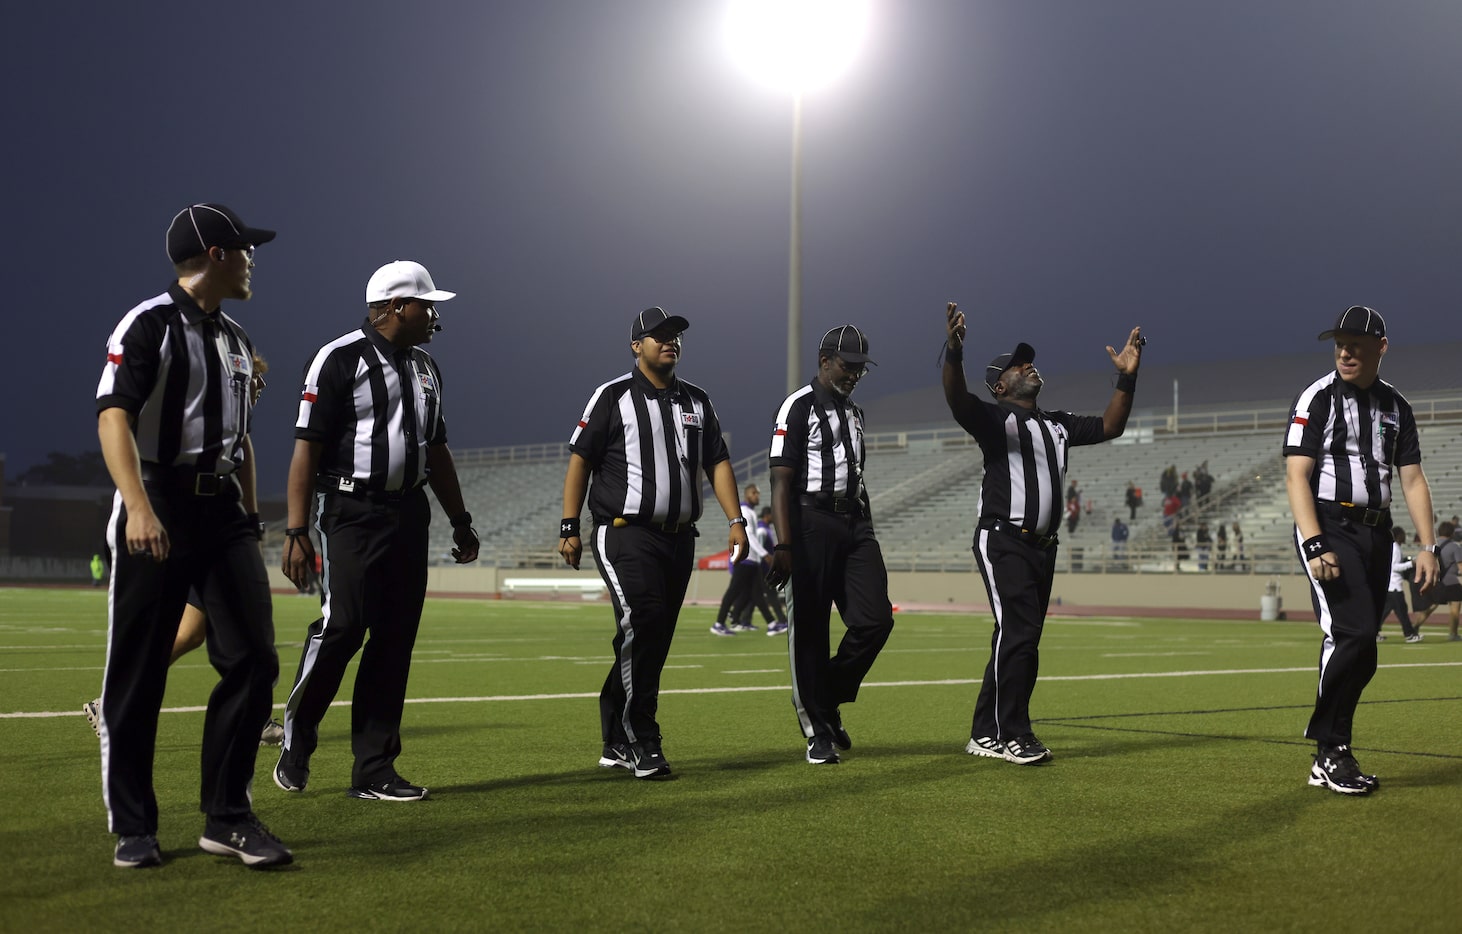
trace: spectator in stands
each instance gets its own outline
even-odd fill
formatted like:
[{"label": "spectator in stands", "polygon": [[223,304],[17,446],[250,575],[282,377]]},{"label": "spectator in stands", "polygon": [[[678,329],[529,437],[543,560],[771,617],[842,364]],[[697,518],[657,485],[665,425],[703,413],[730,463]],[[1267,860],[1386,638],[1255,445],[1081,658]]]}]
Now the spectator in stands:
[{"label": "spectator in stands", "polygon": [[1195,536],[1195,548],[1199,571],[1207,571],[1212,543],[1212,538],[1208,525],[1205,521],[1200,521]]},{"label": "spectator in stands", "polygon": [[1137,509],[1143,505],[1143,496],[1141,488],[1136,486],[1134,482],[1129,481],[1126,491],[1125,498],[1125,503],[1129,509],[1129,521],[1135,521]]},{"label": "spectator in stands", "polygon": [[1176,522],[1176,514],[1182,509],[1182,503],[1177,493],[1166,495],[1163,501],[1162,510],[1162,520],[1165,529],[1171,534]]},{"label": "spectator in stands", "polygon": [[1228,547],[1228,538],[1225,525],[1221,523],[1217,527],[1215,541],[1215,569],[1221,572],[1227,569],[1226,559]]},{"label": "spectator in stands", "polygon": [[1081,494],[1077,483],[1073,478],[1069,484],[1066,491],[1065,498],[1066,503],[1070,503],[1074,500],[1080,505]]},{"label": "spectator in stands", "polygon": [[1179,488],[1178,493],[1182,506],[1186,508],[1191,502],[1194,491],[1194,485],[1187,472],[1183,472]]},{"label": "spectator in stands", "polygon": [[1206,460],[1195,469],[1194,486],[1195,494],[1199,499],[1203,499],[1211,493],[1214,481],[1209,469]]},{"label": "spectator in stands", "polygon": [[1128,527],[1117,515],[1114,520],[1111,532],[1112,547],[1112,553],[1115,563],[1119,565],[1125,565],[1127,543],[1131,534]]},{"label": "spectator in stands", "polygon": [[1177,470],[1175,465],[1171,465],[1161,473],[1159,486],[1161,494],[1165,497],[1171,495],[1178,494],[1179,486]]},{"label": "spectator in stands", "polygon": [[1450,628],[1448,641],[1462,641],[1462,637],[1459,633],[1459,619],[1462,615],[1462,581],[1459,577],[1459,565],[1462,561],[1462,546],[1454,538],[1459,528],[1450,521],[1445,521],[1438,526],[1437,537],[1439,544],[1437,555],[1440,565],[1440,584],[1433,589],[1430,598],[1432,605],[1427,606],[1415,624],[1417,631],[1429,618],[1434,609],[1444,603],[1448,606],[1450,617]]},{"label": "spectator in stands", "polygon": [[1045,382],[1033,363],[1035,350],[1025,342],[994,358],[984,370],[984,384],[994,401],[984,401],[968,391],[963,366],[965,317],[952,302],[946,307],[946,337],[942,377],[945,399],[954,418],[979,444],[983,458],[980,509],[972,548],[995,615],[990,654],[973,715],[968,754],[1028,765],[1049,761],[1053,754],[1032,732],[1029,704],[1037,679],[1040,640],[1053,584],[1060,520],[1055,504],[1071,447],[1101,443],[1123,435],[1131,411],[1144,339],[1139,328],[1132,328],[1121,349],[1105,348],[1116,371],[1115,388],[1100,417],[1040,409],[1037,398]]},{"label": "spectator in stands", "polygon": [[1247,570],[1245,559],[1244,537],[1239,522],[1235,521],[1232,525],[1232,546],[1234,558],[1233,566],[1234,570],[1242,572]]},{"label": "spectator in stands", "polygon": [[1080,497],[1079,494],[1067,499],[1065,509],[1068,535],[1074,533],[1078,525],[1081,515]]},{"label": "spectator in stands", "polygon": [[[1395,614],[1402,628],[1406,643],[1422,642],[1422,636],[1413,625],[1408,613],[1403,582],[1413,577],[1414,563],[1403,554],[1402,545],[1406,543],[1406,534],[1404,528],[1395,525],[1392,530],[1393,540],[1390,577],[1386,599],[1381,618],[1382,628],[1388,615]],[[1384,634],[1377,633],[1377,642],[1386,640]]]},{"label": "spectator in stands", "polygon": [[1174,559],[1174,571],[1182,571],[1181,562],[1190,557],[1186,536],[1182,529],[1180,521],[1175,516],[1170,533],[1170,538]]}]

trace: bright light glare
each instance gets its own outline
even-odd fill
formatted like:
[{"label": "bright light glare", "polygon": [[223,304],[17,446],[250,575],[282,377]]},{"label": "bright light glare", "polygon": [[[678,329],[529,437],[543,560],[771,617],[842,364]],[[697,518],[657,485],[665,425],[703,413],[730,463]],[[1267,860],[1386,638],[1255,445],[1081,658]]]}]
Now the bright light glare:
[{"label": "bright light glare", "polygon": [[800,93],[825,85],[846,70],[864,39],[869,21],[869,3],[864,0],[738,0],[729,4],[726,26],[727,42],[733,53],[754,76],[779,88]]}]

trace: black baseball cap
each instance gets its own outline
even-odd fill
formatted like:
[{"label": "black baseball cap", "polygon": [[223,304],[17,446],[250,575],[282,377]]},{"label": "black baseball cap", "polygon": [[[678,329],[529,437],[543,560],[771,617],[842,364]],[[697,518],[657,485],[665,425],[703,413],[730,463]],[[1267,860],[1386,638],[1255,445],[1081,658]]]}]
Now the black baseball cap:
[{"label": "black baseball cap", "polygon": [[818,352],[836,356],[849,363],[863,363],[877,365],[868,356],[869,343],[866,337],[855,325],[844,325],[830,330],[822,337]]},{"label": "black baseball cap", "polygon": [[670,315],[658,306],[649,308],[639,313],[632,323],[631,330],[631,340],[636,341],[663,326],[668,325],[678,331],[683,332],[688,329],[688,321],[683,317]]},{"label": "black baseball cap", "polygon": [[1001,354],[994,358],[987,367],[985,381],[987,388],[993,394],[1002,374],[1009,368],[1034,361],[1035,352],[1032,346],[1023,342],[1017,344],[1013,352]]},{"label": "black baseball cap", "polygon": [[1363,306],[1352,306],[1340,315],[1332,329],[1323,332],[1318,336],[1318,340],[1330,340],[1339,332],[1374,336],[1380,338],[1386,338],[1386,328],[1384,318],[1373,309]]},{"label": "black baseball cap", "polygon": [[175,215],[168,228],[166,242],[168,255],[174,265],[206,252],[214,246],[230,249],[259,245],[272,241],[276,236],[276,231],[249,227],[228,207],[216,203],[199,203],[188,206]]}]

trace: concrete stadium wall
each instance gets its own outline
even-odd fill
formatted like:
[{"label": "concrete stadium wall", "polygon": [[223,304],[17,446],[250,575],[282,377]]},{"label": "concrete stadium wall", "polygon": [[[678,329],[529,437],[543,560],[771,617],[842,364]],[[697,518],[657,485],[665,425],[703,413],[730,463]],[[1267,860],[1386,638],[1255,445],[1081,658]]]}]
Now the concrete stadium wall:
[{"label": "concrete stadium wall", "polygon": [[[1052,597],[1052,612],[1080,614],[1107,610],[1128,615],[1163,615],[1187,609],[1197,615],[1248,616],[1257,619],[1268,578],[1260,575],[1166,574],[1067,574],[1057,574]],[[902,608],[935,610],[944,607],[962,611],[989,612],[982,582],[976,573],[898,572],[890,574],[891,601]],[[472,567],[432,567],[428,575],[428,592],[432,595],[499,599],[503,578],[549,578],[598,579],[597,572],[586,568],[580,572]],[[1281,606],[1289,619],[1313,619],[1306,579],[1296,574],[1278,578]],[[718,604],[727,582],[725,571],[695,571],[687,599],[700,604]],[[272,584],[278,591],[293,589],[276,566],[270,568]],[[582,599],[576,596],[559,599]]]}]

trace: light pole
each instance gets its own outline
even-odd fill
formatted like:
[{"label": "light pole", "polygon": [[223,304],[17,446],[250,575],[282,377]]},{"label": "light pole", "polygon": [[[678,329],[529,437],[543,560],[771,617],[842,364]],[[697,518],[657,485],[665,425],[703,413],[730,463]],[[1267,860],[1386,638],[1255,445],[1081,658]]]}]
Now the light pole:
[{"label": "light pole", "polygon": [[829,82],[847,67],[865,35],[869,18],[868,0],[738,0],[729,4],[725,31],[731,50],[756,77],[792,94],[792,143],[789,247],[787,392],[801,387],[801,290],[802,109],[805,93]]},{"label": "light pole", "polygon": [[787,391],[789,395],[801,386],[800,364],[802,349],[801,277],[801,194],[802,172],[802,94],[800,90],[793,93],[792,140],[788,298],[787,320],[788,324],[787,345]]}]

